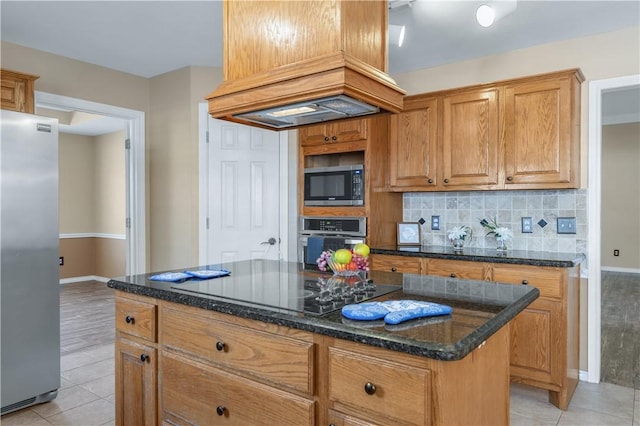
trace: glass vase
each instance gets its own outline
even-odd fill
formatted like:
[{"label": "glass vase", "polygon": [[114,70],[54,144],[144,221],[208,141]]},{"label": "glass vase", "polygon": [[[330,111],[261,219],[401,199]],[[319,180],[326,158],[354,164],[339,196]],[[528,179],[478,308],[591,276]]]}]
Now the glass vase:
[{"label": "glass vase", "polygon": [[503,238],[497,238],[496,243],[497,241],[497,251],[500,252],[505,252],[507,251],[507,247],[506,242]]},{"label": "glass vase", "polygon": [[464,244],[464,240],[460,239],[457,239],[453,241],[453,251],[455,252],[459,252],[463,251]]}]

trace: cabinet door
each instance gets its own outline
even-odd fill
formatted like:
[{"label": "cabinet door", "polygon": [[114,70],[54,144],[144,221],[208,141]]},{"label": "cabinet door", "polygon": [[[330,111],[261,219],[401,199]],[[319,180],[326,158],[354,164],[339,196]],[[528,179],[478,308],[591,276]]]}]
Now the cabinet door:
[{"label": "cabinet door", "polygon": [[370,257],[370,268],[373,270],[404,273],[421,274],[421,266],[420,259],[416,257],[409,257],[388,255],[372,254]]},{"label": "cabinet door", "polygon": [[540,298],[532,303],[529,307],[520,313],[510,324],[510,341],[511,347],[510,354],[511,374],[512,380],[517,381],[521,379],[560,386],[562,382],[562,368],[563,364],[561,339],[562,307],[561,302],[544,298]]},{"label": "cabinet door", "polygon": [[358,119],[356,120],[340,121],[321,125],[305,127],[298,130],[299,138],[301,146],[309,146],[326,144],[344,142],[354,142],[368,139],[368,123],[366,119]]},{"label": "cabinet door", "polygon": [[440,185],[446,187],[471,187],[482,185],[486,190],[490,186],[498,184],[498,167],[500,155],[499,135],[498,98],[498,89],[484,89],[480,91],[467,92],[445,96],[443,100],[443,112],[442,171]]},{"label": "cabinet door", "polygon": [[579,166],[579,137],[578,133],[579,117],[575,114],[579,109],[579,104],[575,104],[572,89],[573,77],[566,77],[507,86],[505,93],[505,186],[516,188],[577,188],[576,173]]},{"label": "cabinet door", "polygon": [[149,426],[157,424],[157,350],[153,347],[122,338],[116,338],[116,358],[115,363],[116,425],[141,425]]},{"label": "cabinet door", "polygon": [[437,116],[437,99],[428,100],[423,108],[396,114],[391,116],[390,146],[390,183],[392,187],[434,187],[437,182],[436,178]]},{"label": "cabinet door", "polygon": [[163,351],[160,375],[162,383],[161,390],[161,407],[163,419],[181,418],[184,424],[209,425],[251,425],[255,424],[300,426],[313,424],[315,416],[315,402],[249,380],[182,356]]},{"label": "cabinet door", "polygon": [[39,77],[32,75],[19,73],[4,69],[0,70],[1,90],[1,97],[0,106],[3,109],[34,114],[34,81]]},{"label": "cabinet door", "polygon": [[350,416],[344,414],[333,410],[329,410],[329,426],[376,426],[375,424]]}]

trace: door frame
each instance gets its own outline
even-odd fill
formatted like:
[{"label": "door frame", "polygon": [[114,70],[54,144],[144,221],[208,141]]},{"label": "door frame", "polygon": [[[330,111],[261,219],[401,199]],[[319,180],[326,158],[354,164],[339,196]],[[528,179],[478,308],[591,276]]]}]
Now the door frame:
[{"label": "door frame", "polygon": [[126,165],[126,184],[127,188],[126,213],[130,225],[126,230],[126,275],[132,275],[146,273],[146,215],[145,190],[145,112],[74,98],[39,91],[35,91],[35,104],[45,108],[71,110],[119,118],[127,122],[126,134],[130,141],[129,161]]},{"label": "door frame", "polygon": [[589,84],[588,143],[588,283],[588,318],[587,331],[588,346],[587,350],[588,362],[586,381],[599,384],[601,372],[601,356],[600,352],[601,344],[601,219],[602,139],[602,95],[607,91],[640,85],[640,74],[592,81]]},{"label": "door frame", "polygon": [[[207,221],[208,213],[209,191],[208,182],[209,178],[208,159],[209,147],[207,136],[209,115],[207,102],[200,102],[198,106],[199,164],[199,265],[208,265],[209,251]],[[288,195],[289,172],[288,165],[289,154],[288,149],[289,131],[279,131],[279,142],[280,146],[279,153],[280,170],[279,187],[279,236],[280,240],[279,247],[279,260],[289,260],[289,230],[290,224],[288,218],[291,205]]]}]

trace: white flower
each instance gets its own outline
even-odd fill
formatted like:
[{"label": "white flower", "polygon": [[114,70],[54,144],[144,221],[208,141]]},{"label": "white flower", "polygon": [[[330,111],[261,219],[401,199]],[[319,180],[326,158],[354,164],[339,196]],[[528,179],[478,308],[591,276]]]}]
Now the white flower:
[{"label": "white flower", "polygon": [[513,233],[509,228],[503,227],[499,227],[494,230],[494,233],[498,239],[509,240],[513,237]]},{"label": "white flower", "polygon": [[471,234],[471,229],[467,226],[457,226],[447,231],[448,233],[448,237],[450,241],[463,240],[464,240],[466,236]]}]

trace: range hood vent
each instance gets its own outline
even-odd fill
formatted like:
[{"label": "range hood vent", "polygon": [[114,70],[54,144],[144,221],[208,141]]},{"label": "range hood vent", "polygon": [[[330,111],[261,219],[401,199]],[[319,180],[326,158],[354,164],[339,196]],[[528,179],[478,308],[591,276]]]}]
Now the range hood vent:
[{"label": "range hood vent", "polygon": [[328,0],[294,1],[226,0],[224,4],[224,81],[209,97],[209,112],[213,117],[260,127],[278,130],[295,128],[312,124],[384,112],[399,112],[402,108],[402,101],[405,93],[387,73],[387,1]]}]

